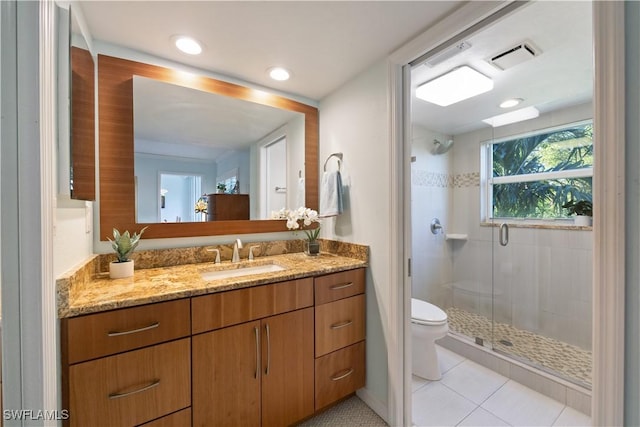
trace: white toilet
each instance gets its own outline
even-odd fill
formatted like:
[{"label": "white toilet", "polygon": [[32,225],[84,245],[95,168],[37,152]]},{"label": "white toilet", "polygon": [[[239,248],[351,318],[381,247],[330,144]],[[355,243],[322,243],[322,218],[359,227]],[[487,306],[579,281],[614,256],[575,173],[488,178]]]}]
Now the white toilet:
[{"label": "white toilet", "polygon": [[420,377],[430,380],[439,380],[441,375],[436,352],[435,341],[445,336],[448,332],[447,314],[441,308],[422,300],[412,298],[412,317],[411,321],[412,335],[412,373]]}]

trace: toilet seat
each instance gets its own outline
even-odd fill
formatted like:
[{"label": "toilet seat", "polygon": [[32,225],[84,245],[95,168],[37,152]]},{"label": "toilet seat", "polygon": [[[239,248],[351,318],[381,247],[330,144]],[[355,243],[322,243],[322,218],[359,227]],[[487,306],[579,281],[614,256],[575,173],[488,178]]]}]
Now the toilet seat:
[{"label": "toilet seat", "polygon": [[435,326],[442,325],[447,323],[447,315],[443,310],[436,306],[425,301],[413,298],[412,299],[411,303],[412,307],[411,314],[412,320],[411,318],[412,323],[424,325]]}]

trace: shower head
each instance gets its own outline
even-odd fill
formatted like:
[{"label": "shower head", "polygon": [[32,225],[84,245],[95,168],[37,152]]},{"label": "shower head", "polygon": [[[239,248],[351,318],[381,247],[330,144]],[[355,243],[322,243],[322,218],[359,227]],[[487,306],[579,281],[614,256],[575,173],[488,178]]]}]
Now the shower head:
[{"label": "shower head", "polygon": [[452,146],[453,144],[453,140],[451,139],[448,140],[444,142],[445,143],[439,141],[438,139],[434,139],[433,142],[432,154],[438,155],[446,153]]}]

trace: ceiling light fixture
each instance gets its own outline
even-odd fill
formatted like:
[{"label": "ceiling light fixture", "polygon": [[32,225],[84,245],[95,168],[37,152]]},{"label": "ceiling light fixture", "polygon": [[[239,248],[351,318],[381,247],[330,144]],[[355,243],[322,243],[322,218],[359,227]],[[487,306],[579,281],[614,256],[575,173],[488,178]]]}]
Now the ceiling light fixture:
[{"label": "ceiling light fixture", "polygon": [[270,77],[275,80],[280,81],[285,81],[289,79],[291,75],[289,71],[284,68],[280,67],[273,67],[268,70],[268,72]]},{"label": "ceiling light fixture", "polygon": [[197,55],[201,53],[203,49],[200,43],[196,40],[190,37],[184,36],[174,36],[174,42],[177,48],[181,51],[187,54],[192,55]]},{"label": "ceiling light fixture", "polygon": [[494,127],[499,127],[505,125],[522,121],[538,117],[540,112],[534,107],[527,107],[521,109],[491,117],[482,121]]},{"label": "ceiling light fixture", "polygon": [[440,106],[447,106],[489,91],[493,89],[493,81],[489,78],[466,65],[457,68],[435,79],[421,85],[416,88],[416,97],[425,101],[433,103]]},{"label": "ceiling light fixture", "polygon": [[512,98],[504,101],[500,104],[500,108],[510,108],[520,104],[523,100],[522,98]]}]

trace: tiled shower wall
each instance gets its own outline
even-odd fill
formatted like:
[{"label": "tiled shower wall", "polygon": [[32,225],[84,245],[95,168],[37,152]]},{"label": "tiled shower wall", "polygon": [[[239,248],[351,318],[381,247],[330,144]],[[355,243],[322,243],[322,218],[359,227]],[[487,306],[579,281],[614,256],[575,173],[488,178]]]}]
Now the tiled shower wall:
[{"label": "tiled shower wall", "polygon": [[[591,350],[592,260],[593,235],[591,231],[575,230],[523,228],[511,227],[508,247],[497,245],[497,228],[480,225],[480,142],[501,136],[498,132],[509,135],[589,118],[590,105],[584,105],[509,127],[497,128],[495,136],[490,128],[455,136],[453,148],[447,154],[436,156],[429,152],[434,138],[446,138],[420,128],[414,128],[412,154],[417,159],[412,165],[412,198],[413,296],[432,302],[443,308],[454,306],[491,318],[492,312],[491,299],[495,295],[494,315],[497,321]],[[443,235],[432,235],[428,228],[432,217],[439,217],[446,233],[467,234],[468,240],[445,240]],[[495,247],[495,258],[491,255]]]}]

